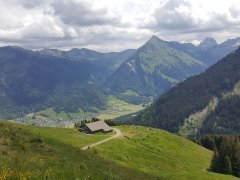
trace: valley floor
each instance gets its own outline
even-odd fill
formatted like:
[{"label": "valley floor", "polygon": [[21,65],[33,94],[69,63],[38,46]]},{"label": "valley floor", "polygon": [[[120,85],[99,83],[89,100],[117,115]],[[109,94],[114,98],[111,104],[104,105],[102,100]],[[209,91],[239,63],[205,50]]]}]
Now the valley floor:
[{"label": "valley floor", "polygon": [[102,120],[108,119],[112,119],[116,118],[137,112],[145,108],[141,104],[137,105],[121,100],[116,97],[112,95],[109,95],[107,101],[107,105],[105,109],[100,109],[94,108],[94,111],[84,111],[80,109],[79,108],[79,112],[73,113],[68,113],[64,111],[56,113],[53,108],[49,108],[41,111],[29,114],[24,117],[20,118],[17,118],[16,121],[19,122],[27,124],[33,124],[39,126],[49,126],[53,127],[60,126],[66,126],[74,124],[74,122],[79,121],[85,119],[90,119],[94,117],[96,117]]}]

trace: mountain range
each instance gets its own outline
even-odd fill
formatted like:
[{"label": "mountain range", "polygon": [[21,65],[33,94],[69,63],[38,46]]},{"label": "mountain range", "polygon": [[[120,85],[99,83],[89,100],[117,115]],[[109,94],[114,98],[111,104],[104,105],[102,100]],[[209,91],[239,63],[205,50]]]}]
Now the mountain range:
[{"label": "mountain range", "polygon": [[[238,43],[240,42],[239,38],[228,40],[220,44],[209,38],[205,40],[198,46],[191,44],[164,41],[154,36],[137,50],[131,49],[120,52],[116,52],[102,53],[87,49],[74,49],[67,51],[63,51],[55,49],[46,49],[39,51],[28,50],[18,47],[9,46],[0,48],[0,99],[1,103],[0,112],[0,118],[11,118],[20,117],[32,112],[36,112],[43,109],[52,108],[57,112],[77,112],[81,110],[88,111],[93,111],[97,108],[104,109],[106,106],[106,100],[109,95],[114,95],[121,99],[137,104],[148,102],[164,93],[177,84],[190,76],[200,73],[223,56],[237,48]],[[221,53],[217,54],[213,49],[221,49]]]},{"label": "mountain range", "polygon": [[206,38],[197,46],[190,43],[184,43],[164,41],[153,35],[145,44],[136,50],[134,54],[127,59],[107,80],[104,85],[113,92],[115,92],[119,97],[134,103],[134,98],[127,92],[134,92],[135,98],[140,97],[157,97],[164,93],[174,86],[178,83],[193,75],[200,73],[229,53],[233,51],[237,48],[240,41],[240,38],[232,39],[226,41],[218,45],[213,38]]},{"label": "mountain range", "polygon": [[90,62],[96,66],[98,66],[102,68],[101,73],[96,76],[93,77],[96,78],[95,84],[96,83],[101,84],[105,79],[107,77],[113,73],[127,58],[133,54],[135,50],[133,49],[129,49],[119,52],[115,52],[103,53],[88,49],[84,48],[80,49],[76,48],[74,48],[68,51],[63,51],[56,49],[44,49],[36,52],[42,55],[57,57],[75,61],[86,61]]},{"label": "mountain range", "polygon": [[189,54],[195,58],[200,60],[207,65],[210,66],[214,64],[218,61],[224,57],[229,53],[233,51],[239,47],[240,43],[240,38],[238,37],[234,39],[229,39],[219,44],[217,43],[215,39],[208,37],[207,37],[197,46],[194,45],[190,43],[181,43],[173,41],[169,42],[168,42],[170,46],[185,52]]}]

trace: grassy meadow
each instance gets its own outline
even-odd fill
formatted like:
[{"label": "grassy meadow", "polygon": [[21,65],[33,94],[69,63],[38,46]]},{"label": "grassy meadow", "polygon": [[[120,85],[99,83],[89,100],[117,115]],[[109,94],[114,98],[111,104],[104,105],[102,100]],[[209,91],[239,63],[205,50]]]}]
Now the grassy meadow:
[{"label": "grassy meadow", "polygon": [[135,105],[116,98],[115,96],[109,96],[108,99],[107,106],[107,110],[100,112],[97,118],[104,120],[105,119],[114,119],[124,115],[131,114],[138,111],[142,110],[144,107],[141,105]]},{"label": "grassy meadow", "polygon": [[165,179],[195,179],[204,180],[208,179],[210,180],[217,179],[215,180],[224,179],[237,179],[232,176],[228,176],[209,172],[208,170],[212,156],[212,152],[190,141],[162,130],[137,126],[122,126],[118,128],[129,138],[116,139],[104,144],[94,147],[92,151],[96,150],[100,156],[110,160],[124,167],[143,172],[158,177]]},{"label": "grassy meadow", "polygon": [[176,136],[164,131],[156,129],[134,126],[121,126],[117,127],[124,133],[125,137],[118,138],[102,144],[86,151],[81,151],[80,148],[91,143],[93,143],[113,135],[113,134],[105,134],[99,133],[95,135],[87,135],[83,134],[76,129],[36,127],[1,121],[0,124],[0,180],[11,179],[106,179],[201,179],[236,179],[232,176],[224,175],[208,172],[209,164],[213,153],[181,137]]},{"label": "grassy meadow", "polygon": [[90,136],[84,135],[75,130],[63,129],[40,128],[39,130],[35,127],[16,124],[12,123],[0,122],[0,180],[15,179],[21,179],[19,180],[32,179],[90,179],[94,180],[101,179],[156,179],[153,176],[122,167],[97,155],[97,151],[81,151],[79,147],[86,145],[90,142],[95,142],[104,137],[102,135]]}]

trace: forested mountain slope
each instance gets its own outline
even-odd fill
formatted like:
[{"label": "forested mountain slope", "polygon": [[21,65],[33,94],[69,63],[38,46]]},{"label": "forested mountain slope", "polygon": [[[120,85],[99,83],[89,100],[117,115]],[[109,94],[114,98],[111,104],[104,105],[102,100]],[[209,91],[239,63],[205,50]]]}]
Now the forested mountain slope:
[{"label": "forested mountain slope", "polygon": [[97,87],[94,82],[97,81],[98,74],[103,74],[107,71],[105,68],[92,63],[88,61],[70,61],[67,59],[51,56],[41,55],[32,51],[16,47],[2,47],[0,50],[0,100],[1,104],[0,109],[0,118],[13,118],[31,112],[36,112],[36,111],[44,108],[53,107],[57,111],[64,110],[72,112],[79,111],[79,107],[89,111],[91,106],[98,107],[104,107],[106,102],[106,93],[100,89],[102,88]]},{"label": "forested mountain slope", "polygon": [[[194,132],[187,135],[195,135],[199,133],[209,134],[210,133],[224,133],[231,134],[240,132],[239,124],[240,126],[239,109],[239,95],[238,90],[239,88],[238,83],[240,80],[240,48],[235,51],[236,52],[231,53],[201,74],[190,78],[179,84],[163,95],[148,108],[141,113],[138,117],[134,119],[131,123],[156,127],[165,129],[178,134],[182,127],[188,123],[189,131]],[[205,117],[201,120],[188,117],[196,116],[197,113],[204,112],[205,107],[209,107],[204,116],[197,116],[201,118]],[[211,101],[213,104],[213,100],[216,104],[211,107]]]},{"label": "forested mountain slope", "polygon": [[132,55],[135,51],[134,49],[129,49],[119,52],[113,52],[103,53],[96,51],[84,48],[78,49],[79,48],[74,48],[68,51],[63,51],[56,49],[44,49],[40,51],[38,51],[39,54],[44,55],[48,55],[57,57],[61,57],[66,59],[80,61],[88,61],[92,63],[97,66],[103,67],[105,68],[105,72],[103,72],[104,75],[100,82],[104,81],[106,76],[108,76],[112,74],[124,61]]}]

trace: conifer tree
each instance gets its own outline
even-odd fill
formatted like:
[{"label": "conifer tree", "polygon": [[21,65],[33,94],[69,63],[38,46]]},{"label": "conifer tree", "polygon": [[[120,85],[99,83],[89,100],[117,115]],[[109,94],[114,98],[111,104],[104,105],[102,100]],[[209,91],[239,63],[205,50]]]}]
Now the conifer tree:
[{"label": "conifer tree", "polygon": [[232,174],[238,177],[240,177],[240,146],[238,140],[237,142],[235,141],[232,147],[232,161],[231,159],[232,163]]},{"label": "conifer tree", "polygon": [[229,156],[225,156],[224,155],[223,159],[222,163],[223,161],[222,168],[222,173],[227,174],[232,174],[232,170],[231,163]]},{"label": "conifer tree", "polygon": [[210,167],[212,171],[216,172],[220,172],[219,164],[218,159],[219,161],[219,154],[217,149],[215,147],[214,152],[211,163],[211,167]]}]

